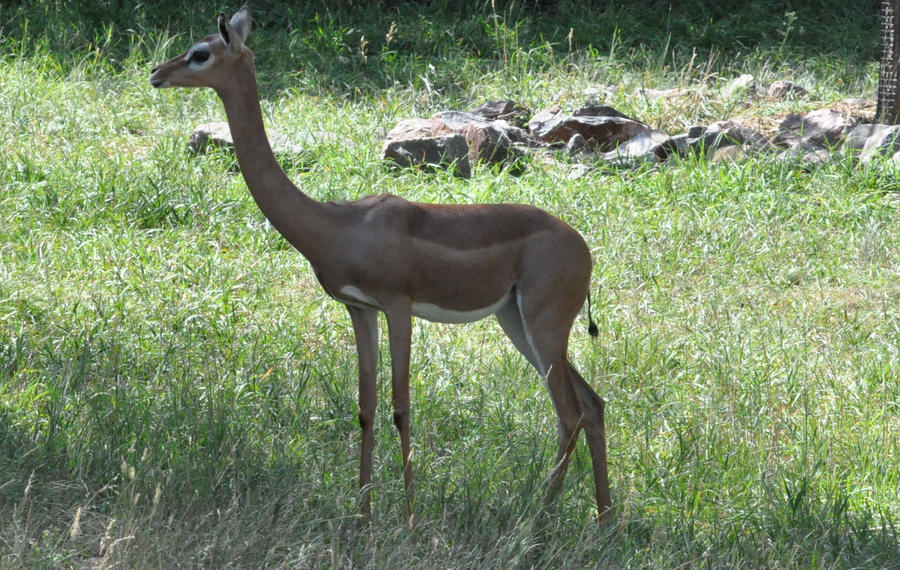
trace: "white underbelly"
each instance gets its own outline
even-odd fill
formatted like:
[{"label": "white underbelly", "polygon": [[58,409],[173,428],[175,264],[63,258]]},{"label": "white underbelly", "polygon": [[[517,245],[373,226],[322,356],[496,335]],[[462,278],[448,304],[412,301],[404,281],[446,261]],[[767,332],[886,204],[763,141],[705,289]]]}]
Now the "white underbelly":
[{"label": "white underbelly", "polygon": [[[463,323],[477,321],[496,313],[502,307],[511,300],[511,295],[508,293],[496,301],[486,306],[471,310],[463,311],[448,309],[432,303],[412,302],[411,311],[414,316],[434,322],[449,323]],[[340,289],[341,296],[357,301],[369,307],[381,309],[383,308],[377,300],[355,286],[345,286]]]},{"label": "white underbelly", "polygon": [[480,320],[495,313],[510,300],[510,295],[508,294],[495,302],[482,308],[466,311],[459,311],[446,309],[434,304],[426,303],[412,303],[412,314],[416,316],[433,322],[450,323],[461,323],[472,322]]}]

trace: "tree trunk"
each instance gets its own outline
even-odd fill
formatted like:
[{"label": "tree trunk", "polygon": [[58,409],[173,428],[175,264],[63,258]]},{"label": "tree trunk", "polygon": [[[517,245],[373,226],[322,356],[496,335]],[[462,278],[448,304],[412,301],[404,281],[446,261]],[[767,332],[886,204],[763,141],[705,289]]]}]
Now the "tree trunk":
[{"label": "tree trunk", "polygon": [[900,123],[900,90],[898,90],[898,69],[900,69],[900,34],[894,32],[897,18],[900,13],[900,0],[882,0],[882,54],[877,99],[876,121],[892,124]]}]

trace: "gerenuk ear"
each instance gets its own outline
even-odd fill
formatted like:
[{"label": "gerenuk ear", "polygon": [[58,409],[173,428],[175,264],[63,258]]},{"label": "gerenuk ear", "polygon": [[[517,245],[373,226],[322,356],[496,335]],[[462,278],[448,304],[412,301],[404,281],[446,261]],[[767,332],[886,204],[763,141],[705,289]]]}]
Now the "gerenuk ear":
[{"label": "gerenuk ear", "polygon": [[218,17],[218,24],[220,36],[228,49],[231,53],[240,53],[241,48],[243,45],[243,41],[240,35],[236,32],[227,18],[222,13]]},{"label": "gerenuk ear", "polygon": [[252,20],[250,10],[248,6],[243,6],[240,10],[233,15],[230,21],[231,26],[235,33],[240,37],[242,42],[245,42],[251,30],[252,24]]}]

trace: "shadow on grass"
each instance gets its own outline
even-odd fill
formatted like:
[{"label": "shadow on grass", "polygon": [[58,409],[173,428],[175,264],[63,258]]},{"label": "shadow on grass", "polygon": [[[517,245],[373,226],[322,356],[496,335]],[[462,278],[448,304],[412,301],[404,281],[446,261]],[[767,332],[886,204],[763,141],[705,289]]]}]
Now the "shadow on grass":
[{"label": "shadow on grass", "polygon": [[[759,2],[718,1],[686,2],[670,0],[585,3],[573,0],[513,2],[481,0],[458,3],[442,0],[427,2],[382,1],[365,3],[347,1],[294,3],[281,0],[252,1],[256,37],[249,42],[256,52],[265,97],[287,88],[348,96],[411,84],[453,96],[466,78],[498,70],[524,71],[549,67],[576,53],[590,59],[622,60],[626,65],[645,66],[650,58],[657,66],[684,65],[695,51],[704,60],[717,53],[720,60],[756,52],[775,62],[835,55],[853,66],[876,60],[879,52],[878,0],[849,3],[840,0],[806,1],[771,0]],[[0,6],[4,52],[27,53],[37,49],[49,51],[65,67],[101,59],[112,72],[130,57],[153,61],[185,49],[192,41],[214,31],[216,11],[223,6],[180,1],[176,2],[115,0],[59,2],[26,0]]]},{"label": "shadow on grass", "polygon": [[688,512],[677,514],[638,509],[622,522],[618,533],[624,540],[614,541],[612,548],[619,552],[610,556],[621,561],[642,552],[641,565],[657,566],[760,567],[897,568],[900,563],[900,538],[894,517],[888,509],[869,506],[853,508],[846,494],[837,493],[821,496],[774,492],[766,496],[766,503],[747,511],[740,505],[720,505],[713,507],[721,513],[713,525],[707,520],[696,519]]}]

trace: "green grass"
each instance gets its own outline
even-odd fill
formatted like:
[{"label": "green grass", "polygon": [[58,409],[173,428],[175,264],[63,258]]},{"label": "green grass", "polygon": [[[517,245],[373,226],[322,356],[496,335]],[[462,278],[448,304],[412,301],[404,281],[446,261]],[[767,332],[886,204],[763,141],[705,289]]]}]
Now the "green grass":
[{"label": "green grass", "polygon": [[[347,312],[322,292],[306,262],[267,225],[226,155],[189,156],[184,143],[195,124],[224,118],[212,92],[152,91],[147,84],[148,68],[212,29],[215,9],[184,6],[169,14],[110,0],[91,12],[76,2],[27,2],[1,8],[0,117],[0,513],[0,567],[660,567],[900,567],[897,523],[900,518],[900,246],[896,170],[882,163],[864,167],[843,159],[807,170],[763,156],[721,165],[699,160],[567,180],[567,166],[530,161],[521,177],[480,167],[471,180],[385,168],[379,158],[380,137],[400,119],[510,96],[538,110],[558,94],[565,106],[579,105],[586,87],[612,87],[607,104],[669,130],[740,114],[768,118],[849,98],[874,96],[876,78],[875,1],[850,11],[837,1],[789,10],[774,0],[721,11],[701,3],[646,12],[628,3],[608,3],[605,9],[477,2],[461,15],[448,4],[285,8],[275,1],[253,3],[257,24],[249,43],[257,54],[268,125],[290,135],[325,132],[352,143],[320,145],[311,167],[288,172],[315,199],[350,199],[381,191],[430,202],[525,202],[544,207],[582,232],[594,254],[594,306],[601,337],[592,341],[579,320],[570,341],[573,361],[609,403],[607,421],[615,518],[605,529],[595,523],[589,456],[581,444],[572,463],[556,518],[542,529],[535,520],[555,452],[556,425],[546,389],[492,321],[458,327],[416,322],[411,372],[418,525],[406,529],[398,441],[390,419],[386,345],[382,340],[372,529],[356,530],[358,440],[354,342]],[[788,104],[746,104],[718,96],[721,85],[743,71],[760,79],[795,78],[812,91],[812,99]],[[693,88],[700,103],[646,101],[630,95],[637,86]],[[817,21],[845,21],[836,32]]]}]

